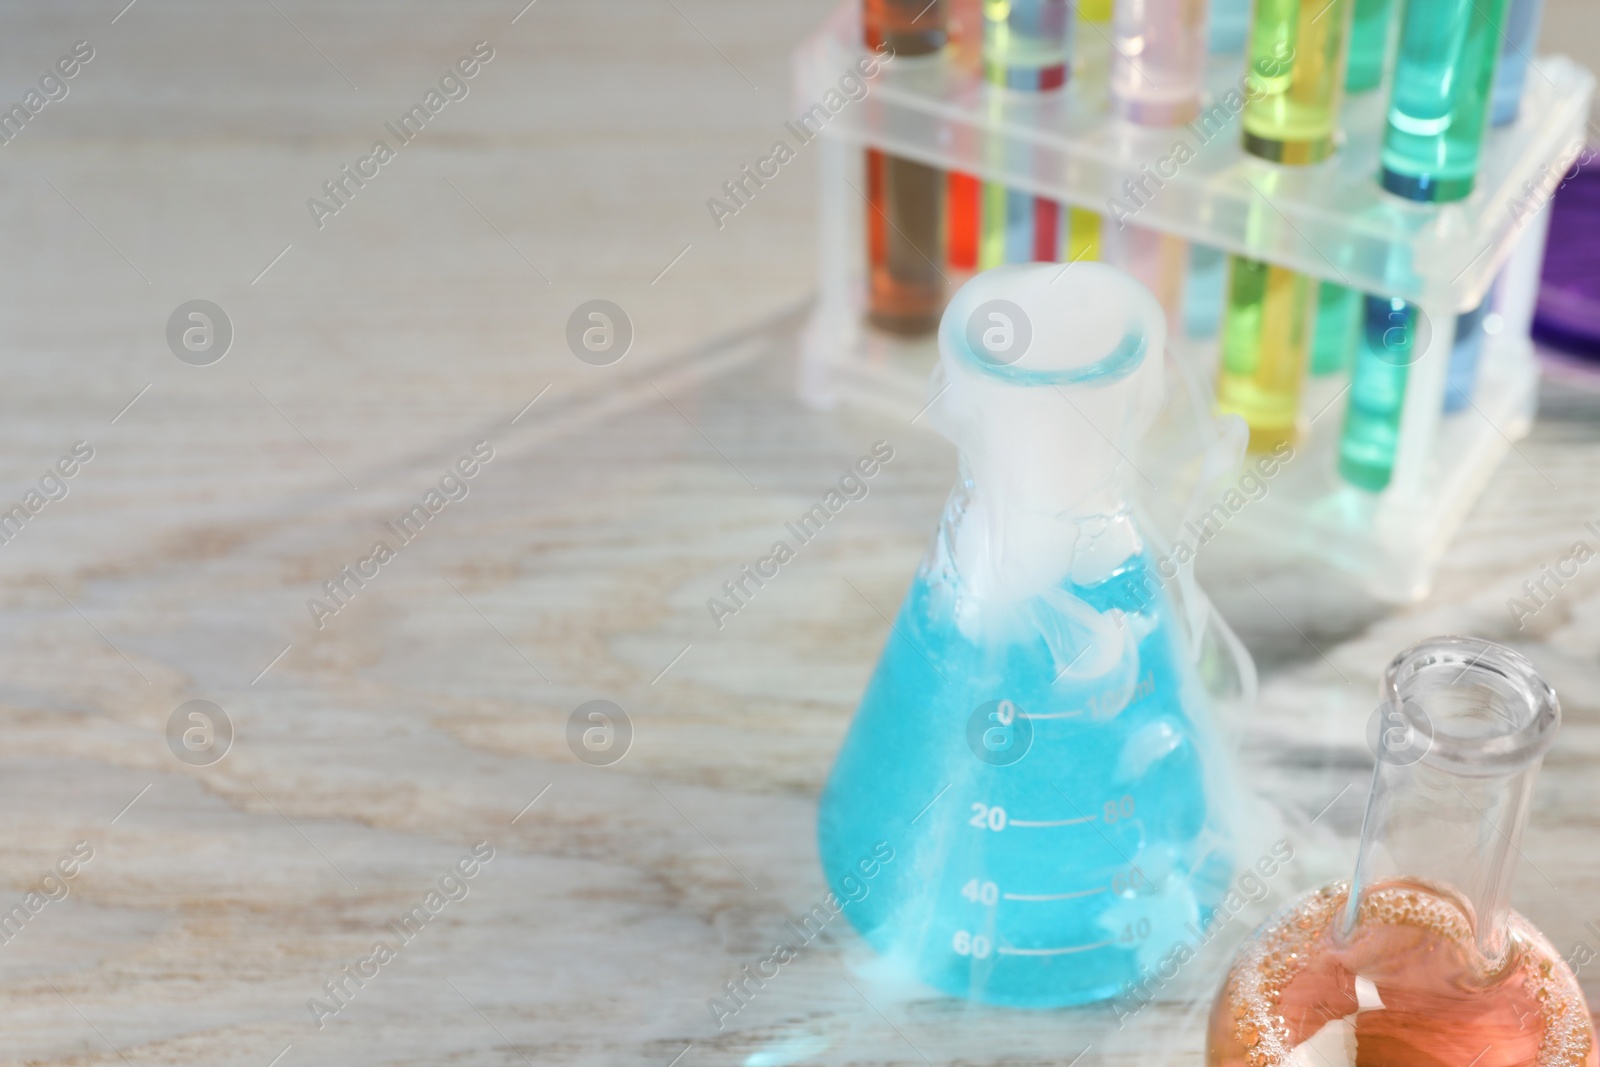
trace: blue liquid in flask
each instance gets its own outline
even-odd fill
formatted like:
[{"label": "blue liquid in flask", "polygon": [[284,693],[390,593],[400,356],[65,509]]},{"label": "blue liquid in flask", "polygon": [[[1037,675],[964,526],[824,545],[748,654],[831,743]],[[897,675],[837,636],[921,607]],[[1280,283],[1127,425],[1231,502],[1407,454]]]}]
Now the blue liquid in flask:
[{"label": "blue liquid in flask", "polygon": [[[982,491],[967,472],[948,505],[933,548],[913,579],[820,801],[819,844],[824,871],[851,921],[876,950],[940,991],[989,1003],[1036,1007],[1080,1004],[1115,996],[1156,969],[1180,941],[1192,942],[1226,892],[1233,867],[1207,793],[1207,699],[1185,653],[1187,644],[1151,557],[1126,509],[1063,521],[1068,549],[1100,561],[1089,585],[1067,577],[997,613],[982,605],[955,563],[973,495]],[[881,841],[895,850],[892,863],[872,862]]]}]

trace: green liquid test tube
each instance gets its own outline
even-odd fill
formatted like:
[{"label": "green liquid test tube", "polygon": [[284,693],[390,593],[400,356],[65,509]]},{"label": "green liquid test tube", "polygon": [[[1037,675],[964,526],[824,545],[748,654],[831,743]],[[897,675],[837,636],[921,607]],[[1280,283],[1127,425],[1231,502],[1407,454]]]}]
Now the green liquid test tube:
[{"label": "green liquid test tube", "polygon": [[1217,407],[1222,414],[1237,414],[1248,424],[1250,451],[1270,451],[1283,442],[1293,444],[1300,437],[1300,397],[1312,327],[1313,281],[1303,274],[1236,255],[1229,260],[1228,296],[1222,335],[1222,363],[1218,378]]},{"label": "green liquid test tube", "polygon": [[1393,0],[1354,0],[1345,89],[1353,93],[1369,91],[1378,87],[1382,79],[1390,48],[1393,7]]},{"label": "green liquid test tube", "polygon": [[1356,291],[1334,282],[1322,281],[1318,287],[1316,319],[1312,347],[1311,372],[1314,377],[1341,373],[1347,369],[1356,347],[1361,319],[1361,297]]},{"label": "green liquid test tube", "polygon": [[1339,449],[1339,472],[1347,482],[1376,493],[1389,485],[1396,456],[1409,367],[1417,356],[1418,328],[1422,319],[1418,308],[1398,298],[1364,297],[1364,318],[1361,342],[1352,372],[1349,401]]},{"label": "green liquid test tube", "polygon": [[1326,158],[1334,149],[1344,77],[1344,61],[1353,0],[1257,0],[1248,55],[1251,92],[1243,113],[1245,151],[1270,161],[1294,165],[1314,163]]},{"label": "green liquid test tube", "polygon": [[1383,188],[1408,199],[1427,202],[1460,201],[1471,193],[1478,169],[1507,0],[1406,0],[1401,20],[1400,41],[1381,157]]}]

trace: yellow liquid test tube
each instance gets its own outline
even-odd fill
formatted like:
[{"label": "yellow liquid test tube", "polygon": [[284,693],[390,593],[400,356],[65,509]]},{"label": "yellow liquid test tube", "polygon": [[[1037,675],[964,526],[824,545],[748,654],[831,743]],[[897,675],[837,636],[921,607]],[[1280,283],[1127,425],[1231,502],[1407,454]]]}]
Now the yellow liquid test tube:
[{"label": "yellow liquid test tube", "polygon": [[[1067,262],[1097,261],[1101,258],[1100,239],[1103,217],[1097,212],[1082,208],[1066,207],[1061,258]],[[1106,27],[1110,22],[1113,12],[1113,0],[1078,0],[1077,15],[1079,21],[1095,26]],[[1097,70],[1093,62],[1080,55],[1079,64],[1085,80],[1090,84],[1101,85],[1107,76],[1102,62]],[[1076,35],[1080,44],[1091,38],[1103,43],[1107,41],[1104,29],[1091,28],[1089,33]]]},{"label": "yellow liquid test tube", "polygon": [[1075,207],[1068,207],[1066,221],[1066,236],[1063,259],[1068,262],[1095,261],[1100,259],[1100,241],[1103,218],[1097,212]]},{"label": "yellow liquid test tube", "polygon": [[1300,398],[1315,309],[1315,282],[1305,275],[1257,260],[1236,256],[1230,257],[1217,398],[1218,411],[1240,415],[1248,426],[1250,451],[1272,451],[1281,443],[1295,444],[1300,436]]},{"label": "yellow liquid test tube", "polygon": [[[1245,150],[1261,158],[1285,165],[1308,165],[1326,158],[1335,147],[1353,0],[1257,0],[1249,48],[1248,96],[1243,116]],[[1310,278],[1254,258],[1235,256],[1230,258],[1217,393],[1217,410],[1241,416],[1248,425],[1251,451],[1273,450],[1281,443],[1295,443],[1301,435],[1300,401],[1313,331],[1316,285]]]},{"label": "yellow liquid test tube", "polygon": [[1343,84],[1353,0],[1257,0],[1248,55],[1250,90],[1243,115],[1244,149],[1260,158],[1291,165],[1305,165],[1323,160],[1334,150]]}]

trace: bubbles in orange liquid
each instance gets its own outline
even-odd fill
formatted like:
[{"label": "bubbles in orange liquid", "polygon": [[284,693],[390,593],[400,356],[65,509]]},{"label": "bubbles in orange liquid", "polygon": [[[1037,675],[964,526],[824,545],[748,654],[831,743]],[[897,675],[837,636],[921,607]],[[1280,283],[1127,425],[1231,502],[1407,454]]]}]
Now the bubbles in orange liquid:
[{"label": "bubbles in orange liquid", "polygon": [[[1508,1067],[1598,1067],[1594,1029],[1575,978],[1547,940],[1519,914],[1511,914],[1508,951],[1502,961],[1486,961],[1478,951],[1471,920],[1456,901],[1420,883],[1397,881],[1375,885],[1363,898],[1356,930],[1342,943],[1332,934],[1348,898],[1348,883],[1335,883],[1309,894],[1272,918],[1241,948],[1213,1007],[1207,1051],[1208,1067],[1274,1067],[1304,1059],[1319,1064],[1325,1053],[1308,1050],[1292,1061],[1291,1052],[1334,1021],[1344,1021],[1327,1042],[1355,1041],[1354,1067]],[[1356,996],[1357,977],[1376,991],[1380,1007]]]}]

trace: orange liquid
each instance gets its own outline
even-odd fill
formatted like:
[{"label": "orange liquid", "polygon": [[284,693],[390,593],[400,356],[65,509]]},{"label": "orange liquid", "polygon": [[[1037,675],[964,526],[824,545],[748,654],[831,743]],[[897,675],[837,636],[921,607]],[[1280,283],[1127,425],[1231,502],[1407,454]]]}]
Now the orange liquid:
[{"label": "orange liquid", "polygon": [[978,256],[980,213],[981,181],[976,177],[958,172],[949,172],[948,179],[947,255],[950,268],[961,271],[976,270]]},{"label": "orange liquid", "polygon": [[942,258],[945,180],[943,172],[918,162],[871,150],[866,153],[868,194],[867,237],[869,272],[868,304],[869,320],[880,329],[906,336],[918,336],[936,330],[945,304],[945,279],[937,262]]},{"label": "orange liquid", "polygon": [[1576,978],[1547,940],[1524,917],[1511,913],[1505,958],[1492,966],[1478,951],[1470,915],[1459,902],[1420,883],[1398,880],[1376,884],[1364,898],[1357,928],[1345,942],[1336,938],[1348,895],[1348,884],[1336,883],[1309,894],[1272,918],[1240,950],[1211,1010],[1207,1046],[1207,1067],[1272,1067],[1303,1064],[1324,1067],[1597,1067],[1594,1029]]}]

